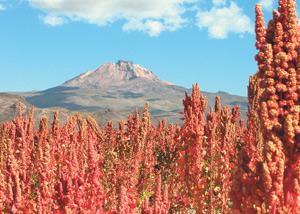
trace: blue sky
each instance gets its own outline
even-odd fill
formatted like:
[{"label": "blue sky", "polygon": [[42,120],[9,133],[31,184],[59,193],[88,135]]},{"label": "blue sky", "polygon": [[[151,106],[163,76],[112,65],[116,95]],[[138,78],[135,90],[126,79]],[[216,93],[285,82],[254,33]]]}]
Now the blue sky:
[{"label": "blue sky", "polygon": [[[1,75],[0,84],[0,91],[22,91],[41,90],[56,86],[73,77],[88,70],[94,69],[106,62],[114,62],[119,59],[130,60],[155,72],[160,78],[190,88],[193,83],[198,82],[202,90],[214,92],[219,91],[225,91],[235,94],[246,95],[249,75],[253,74],[256,70],[253,27],[254,17],[254,5],[259,1],[245,0],[143,0],[23,0],[0,0],[0,71]],[[272,0],[263,0],[266,16],[270,16],[272,8]]]}]

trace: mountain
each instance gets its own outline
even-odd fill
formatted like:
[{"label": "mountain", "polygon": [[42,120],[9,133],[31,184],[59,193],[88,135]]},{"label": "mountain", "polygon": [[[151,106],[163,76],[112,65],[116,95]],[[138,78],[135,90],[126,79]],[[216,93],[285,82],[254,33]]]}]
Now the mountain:
[{"label": "mountain", "polygon": [[23,106],[28,106],[28,107],[32,106],[24,99],[24,97],[16,95],[5,93],[0,93],[0,107],[1,105],[0,112],[0,122],[7,120],[11,120],[16,115],[17,111],[17,107],[18,103],[22,103]]},{"label": "mountain", "polygon": [[14,119],[18,112],[21,106],[21,108],[23,113],[29,113],[32,109],[33,108],[35,109],[34,114],[35,119],[36,123],[36,127],[38,127],[38,123],[41,118],[45,116],[45,117],[52,118],[54,112],[57,111],[61,112],[60,119],[60,121],[65,121],[67,120],[67,116],[65,116],[75,112],[72,112],[66,109],[60,108],[38,108],[34,106],[26,101],[24,96],[22,96],[10,93],[0,93],[0,123]]},{"label": "mountain", "polygon": [[[141,66],[129,61],[120,60],[116,63],[108,63],[101,66],[95,70],[86,72],[70,80],[59,86],[38,92],[28,93],[23,94],[27,102],[41,109],[58,108],[66,109],[68,111],[78,111],[86,113],[91,113],[102,123],[108,120],[119,121],[117,120],[125,119],[128,114],[136,110],[141,110],[145,103],[149,103],[154,120],[166,118],[171,122],[180,122],[178,113],[183,110],[182,101],[186,92],[190,93],[190,89],[185,88],[162,80],[151,71]],[[215,97],[220,95],[223,105],[239,105],[244,115],[247,109],[247,99],[244,97],[231,95],[224,92],[213,93],[203,92],[207,98],[209,106],[213,106]]]},{"label": "mountain", "polygon": [[103,65],[97,69],[93,71],[89,71],[78,76],[64,83],[63,86],[70,87],[76,87],[92,89],[92,88],[105,89],[112,87],[119,87],[124,84],[133,83],[137,82],[146,84],[149,83],[158,83],[164,85],[168,85],[169,83],[160,80],[153,72],[134,63],[130,61],[119,60],[117,63],[108,63]]}]

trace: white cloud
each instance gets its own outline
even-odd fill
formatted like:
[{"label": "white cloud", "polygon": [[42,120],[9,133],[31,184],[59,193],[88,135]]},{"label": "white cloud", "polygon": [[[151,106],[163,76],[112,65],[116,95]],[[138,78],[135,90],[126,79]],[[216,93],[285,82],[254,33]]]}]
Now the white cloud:
[{"label": "white cloud", "polygon": [[123,25],[123,30],[128,31],[141,31],[146,33],[153,37],[156,36],[157,36],[163,31],[165,27],[162,23],[158,21],[148,20],[144,22],[142,22],[138,20],[132,20]]},{"label": "white cloud", "polygon": [[260,2],[259,2],[262,6],[264,8],[269,11],[270,11],[274,8],[273,7],[274,0],[260,0]]},{"label": "white cloud", "polygon": [[213,5],[217,6],[224,5],[226,4],[227,0],[212,0],[213,4]]},{"label": "white cloud", "polygon": [[241,8],[236,5],[238,4],[231,2],[229,6],[219,7],[214,7],[208,11],[199,11],[197,15],[197,25],[201,28],[207,28],[210,36],[217,39],[226,39],[229,33],[236,33],[242,35],[246,33],[253,33],[251,20],[248,16],[244,14]]},{"label": "white cloud", "polygon": [[[250,18],[244,14],[241,8],[231,0],[210,0],[213,6],[208,10],[201,10],[198,3],[205,0],[27,0],[31,6],[43,11],[44,15],[40,18],[45,23],[52,26],[61,25],[70,21],[83,21],[91,24],[95,24],[100,26],[104,26],[118,22],[123,23],[122,29],[125,31],[138,31],[146,33],[151,36],[156,36],[165,31],[171,32],[181,28],[189,23],[189,18],[197,12],[196,24],[201,28],[207,28],[211,37],[219,39],[225,38],[231,33],[243,34],[252,32],[252,24]],[[259,0],[267,2],[269,0]]]},{"label": "white cloud", "polygon": [[33,7],[43,10],[47,15],[42,19],[52,25],[56,23],[62,24],[64,19],[75,21],[85,21],[92,24],[96,24],[100,26],[104,26],[108,24],[113,23],[119,20],[124,21],[123,29],[127,31],[132,31],[134,30],[146,32],[151,36],[156,36],[165,31],[173,31],[182,27],[187,22],[184,16],[188,4],[193,2],[196,0],[105,0],[28,0]]},{"label": "white cloud", "polygon": [[6,7],[2,4],[0,2],[0,11],[2,11],[6,10]]},{"label": "white cloud", "polygon": [[46,24],[52,26],[58,26],[64,24],[65,22],[63,18],[58,16],[52,15],[49,14],[49,15],[44,16],[40,17],[43,21]]}]

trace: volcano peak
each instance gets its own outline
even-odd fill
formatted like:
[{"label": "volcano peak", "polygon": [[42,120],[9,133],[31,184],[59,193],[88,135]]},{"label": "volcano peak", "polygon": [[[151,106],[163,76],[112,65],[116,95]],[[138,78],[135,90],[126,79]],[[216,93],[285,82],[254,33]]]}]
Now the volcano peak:
[{"label": "volcano peak", "polygon": [[132,61],[120,60],[115,63],[108,63],[104,64],[95,70],[86,72],[64,83],[63,86],[71,87],[90,88],[102,88],[117,85],[121,85],[128,82],[132,81],[141,82],[145,81],[149,82],[153,81],[157,83],[157,82],[161,82],[162,84],[166,84],[166,82],[160,80],[154,73],[147,69],[137,64],[134,64]]}]

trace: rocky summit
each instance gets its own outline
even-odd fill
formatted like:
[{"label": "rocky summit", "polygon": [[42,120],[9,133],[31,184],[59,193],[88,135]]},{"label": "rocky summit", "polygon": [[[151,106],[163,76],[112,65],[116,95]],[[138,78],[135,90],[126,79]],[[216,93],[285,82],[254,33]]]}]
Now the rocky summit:
[{"label": "rocky summit", "polygon": [[143,82],[154,82],[163,84],[167,84],[167,82],[162,81],[151,71],[141,66],[130,61],[119,60],[117,63],[107,63],[101,66],[95,70],[86,72],[64,83],[63,86],[71,87],[90,88],[103,88],[101,89],[108,88],[114,86],[119,86],[125,84],[129,82],[134,82],[138,81]]}]

